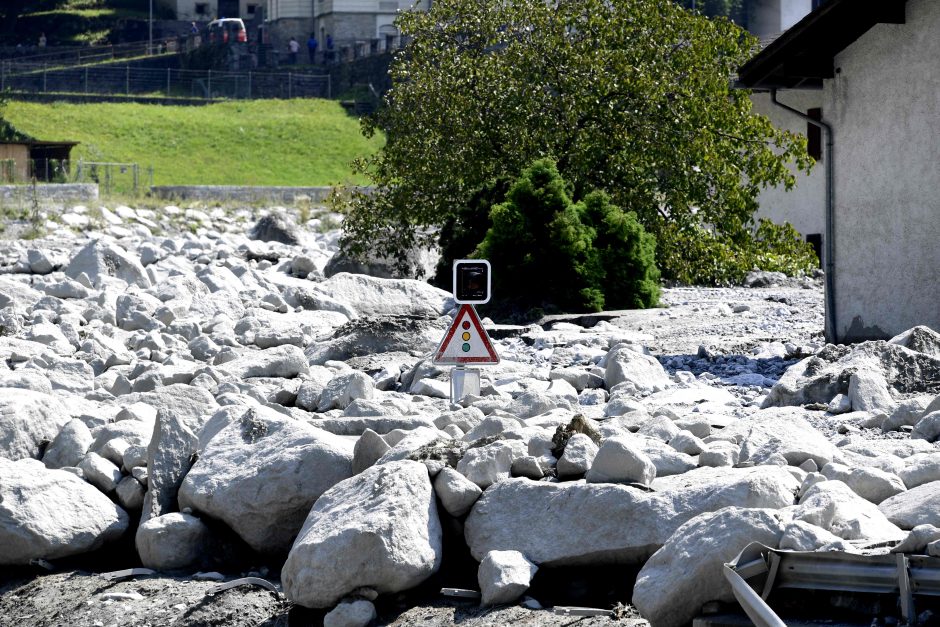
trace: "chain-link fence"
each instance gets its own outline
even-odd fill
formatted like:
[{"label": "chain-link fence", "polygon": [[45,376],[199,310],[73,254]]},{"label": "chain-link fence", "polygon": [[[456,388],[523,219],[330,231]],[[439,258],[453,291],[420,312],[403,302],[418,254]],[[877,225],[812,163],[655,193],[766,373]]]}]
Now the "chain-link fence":
[{"label": "chain-link fence", "polygon": [[0,161],[0,184],[28,184],[36,181],[47,183],[97,183],[102,196],[114,193],[137,195],[144,190],[144,185],[153,186],[153,168],[142,169],[138,163],[96,162],[49,159],[36,159],[21,161],[4,159]]},{"label": "chain-link fence", "polygon": [[188,70],[169,68],[163,69],[108,65],[33,71],[25,73],[7,74],[0,69],[0,91],[9,89],[14,92],[112,95],[116,94],[198,99],[328,98],[332,96],[330,75],[306,72],[228,72],[209,70]]}]

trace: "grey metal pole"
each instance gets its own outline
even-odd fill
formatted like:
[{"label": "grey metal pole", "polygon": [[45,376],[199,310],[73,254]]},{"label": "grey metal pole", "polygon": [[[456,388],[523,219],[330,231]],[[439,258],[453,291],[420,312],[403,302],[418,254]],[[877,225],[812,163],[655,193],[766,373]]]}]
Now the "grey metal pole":
[{"label": "grey metal pole", "polygon": [[129,65],[126,65],[126,95],[130,96],[129,95]]},{"label": "grey metal pole", "polygon": [[87,94],[88,92],[88,69],[86,66],[84,69],[84,93]]},{"label": "grey metal pole", "polygon": [[170,97],[171,83],[171,68],[167,68],[167,80],[166,95],[168,99]]},{"label": "grey metal pole", "polygon": [[149,3],[148,46],[148,56],[153,55],[153,0],[150,0]]}]

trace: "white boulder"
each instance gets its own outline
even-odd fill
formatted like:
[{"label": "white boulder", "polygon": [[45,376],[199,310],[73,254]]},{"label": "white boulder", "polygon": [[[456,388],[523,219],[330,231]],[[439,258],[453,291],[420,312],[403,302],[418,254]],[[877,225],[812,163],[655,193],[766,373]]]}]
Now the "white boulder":
[{"label": "white boulder", "polygon": [[511,478],[488,488],[472,508],[465,525],[465,536],[473,556],[480,561],[490,550],[518,550],[537,565],[563,565],[641,562],[662,545],[679,526],[699,514],[730,506],[780,508],[791,505],[799,482],[783,467],[756,467],[747,469],[699,469],[680,475],[658,479],[652,483],[657,492],[647,492],[620,484],[589,484],[581,482],[550,483]]},{"label": "white boulder", "polygon": [[724,563],[729,562],[749,543],[756,541],[775,549],[784,530],[781,513],[768,509],[744,509],[736,507],[728,507],[715,512],[704,513],[683,524],[645,564],[638,575],[633,592],[632,603],[650,623],[659,627],[681,627],[690,623],[705,602],[712,601],[734,602],[732,590],[722,572]]},{"label": "white boulder", "polygon": [[538,570],[537,566],[525,558],[523,554],[517,551],[489,551],[481,562],[478,569],[478,581],[482,596],[482,605],[486,606],[510,603],[522,596],[529,588],[532,578]]},{"label": "white boulder", "polygon": [[[298,421],[252,408],[246,408],[238,414],[227,414],[229,422],[208,440],[197,461],[186,476],[179,490],[179,506],[223,521],[254,549],[264,553],[281,553],[290,547],[312,505],[323,492],[352,474],[352,445],[344,439]],[[211,419],[205,429],[217,427]]]},{"label": "white boulder", "polygon": [[309,607],[329,607],[357,588],[370,587],[380,593],[398,592],[418,585],[439,568],[442,556],[442,533],[434,496],[427,470],[423,464],[410,461],[398,461],[372,467],[328,490],[314,504],[282,570],[281,577],[286,595],[297,604]]},{"label": "white boulder", "polygon": [[633,439],[625,436],[616,436],[605,439],[602,443],[585,478],[589,483],[637,483],[645,485],[650,485],[656,476],[656,467],[647,455],[635,445]]},{"label": "white boulder", "polygon": [[211,539],[211,533],[208,527],[196,517],[183,513],[169,513],[151,518],[142,523],[138,529],[135,540],[138,553],[144,567],[159,570],[174,570],[196,568],[204,558]]},{"label": "white boulder", "polygon": [[50,470],[36,460],[22,460],[15,462],[0,457],[0,565],[26,565],[33,559],[56,559],[93,551],[123,535],[129,524],[128,515],[101,492],[72,473],[61,470]]}]

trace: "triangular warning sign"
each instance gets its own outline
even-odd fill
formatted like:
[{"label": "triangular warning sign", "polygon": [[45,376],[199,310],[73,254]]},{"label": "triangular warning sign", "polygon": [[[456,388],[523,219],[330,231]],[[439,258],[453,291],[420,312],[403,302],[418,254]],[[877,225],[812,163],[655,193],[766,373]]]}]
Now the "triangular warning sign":
[{"label": "triangular warning sign", "polygon": [[463,304],[440,344],[432,361],[435,364],[498,364],[500,360],[487,333],[484,329],[473,306],[469,304]]}]

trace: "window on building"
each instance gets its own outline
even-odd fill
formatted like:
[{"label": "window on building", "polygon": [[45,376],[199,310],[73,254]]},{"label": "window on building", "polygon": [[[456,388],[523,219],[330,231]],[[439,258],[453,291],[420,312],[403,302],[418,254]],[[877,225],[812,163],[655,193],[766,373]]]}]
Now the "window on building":
[{"label": "window on building", "polygon": [[247,15],[252,17],[256,15],[257,13],[258,5],[254,4],[248,4],[246,7],[246,11]]},{"label": "window on building", "polygon": [[820,261],[820,267],[822,264],[822,234],[818,233],[812,234],[806,234],[806,242],[810,244],[813,248],[817,256]]},{"label": "window on building", "polygon": [[198,15],[208,15],[208,7],[209,7],[208,3],[195,3],[195,13]]},{"label": "window on building", "polygon": [[[817,125],[807,122],[807,129],[806,133],[807,141],[807,150],[810,156],[817,161],[822,161],[822,129]],[[822,120],[822,108],[812,108],[807,111],[807,115],[814,120]]]}]

